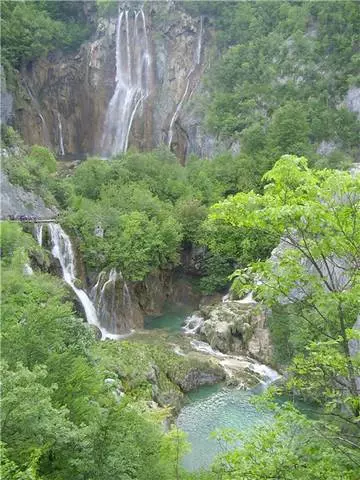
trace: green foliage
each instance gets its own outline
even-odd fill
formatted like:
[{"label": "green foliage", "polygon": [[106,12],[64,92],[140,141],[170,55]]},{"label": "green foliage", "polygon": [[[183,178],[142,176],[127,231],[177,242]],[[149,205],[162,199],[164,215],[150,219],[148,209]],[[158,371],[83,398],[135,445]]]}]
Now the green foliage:
[{"label": "green foliage", "polygon": [[[84,162],[77,168],[71,182],[72,188],[67,183],[69,208],[65,220],[67,226],[79,240],[79,247],[88,266],[97,269],[111,266],[119,268],[127,278],[134,280],[142,280],[151,270],[178,263],[181,244],[198,243],[203,242],[202,224],[207,215],[207,205],[231,193],[237,192],[239,188],[250,188],[253,184],[252,171],[248,169],[250,163],[248,158],[225,155],[217,157],[212,161],[192,159],[186,167],[179,165],[174,156],[166,149],[159,149],[149,153],[130,152],[110,161],[91,159]],[[207,291],[211,285],[224,286],[224,274],[216,281],[214,271],[214,280],[208,282]],[[105,231],[102,238],[94,236],[95,227],[99,225]]]},{"label": "green foliage", "polygon": [[9,179],[12,183],[20,185],[27,190],[31,190],[40,195],[49,203],[54,200],[49,191],[52,179],[55,177],[56,169],[56,161],[54,156],[46,147],[35,145],[28,151],[20,150],[4,159],[3,166],[9,177]]},{"label": "green foliage", "polygon": [[1,146],[10,150],[15,147],[16,148],[20,148],[24,145],[20,136],[13,127],[5,125],[3,122],[1,125]]},{"label": "green foliage", "polygon": [[[59,279],[35,271],[32,276],[24,276],[21,267],[34,247],[34,240],[15,223],[3,222],[1,250],[2,254],[2,307],[1,354],[2,398],[1,421],[2,440],[1,477],[10,480],[44,480],[74,478],[91,478],[97,480],[110,480],[114,478],[153,480],[172,480],[175,459],[166,455],[171,451],[174,438],[163,434],[158,422],[162,419],[144,413],[143,399],[151,400],[151,384],[147,381],[146,372],[156,361],[169,370],[177,365],[178,356],[166,349],[149,348],[117,342],[102,342],[96,347],[93,331],[74,316],[71,303],[66,301],[67,294]],[[122,377],[127,397],[123,399],[104,379]],[[162,390],[171,389],[180,395],[178,387],[169,380],[165,371],[161,369],[160,382]],[[189,362],[184,359],[184,370],[190,367]],[[17,254],[22,251],[22,258]]]},{"label": "green foliage", "polygon": [[215,291],[222,291],[229,286],[230,280],[230,275],[234,268],[234,264],[231,258],[222,256],[213,252],[209,252],[205,257],[203,269],[204,269],[203,275],[200,281],[200,288],[204,293],[209,294]]},{"label": "green foliage", "polygon": [[359,38],[357,26],[359,22],[359,11],[355,1],[332,3],[300,2],[231,2],[217,3],[219,9],[213,20],[217,28],[217,41],[224,53],[213,66],[209,73],[208,84],[211,101],[207,111],[207,123],[214,132],[224,137],[240,138],[247,154],[257,154],[262,151],[262,156],[274,160],[284,153],[306,155],[315,160],[315,147],[323,140],[333,140],[342,151],[356,158],[360,128],[356,115],[340,107],[349,86],[356,84],[359,60],[354,47]]},{"label": "green foliage", "polygon": [[[250,278],[248,269],[236,272],[235,289],[251,288],[266,305],[271,308],[281,306],[281,323],[276,327],[281,330],[280,342],[289,343],[290,354],[297,354],[293,361],[287,387],[322,406],[327,413],[335,416],[346,425],[357,425],[360,411],[358,387],[356,381],[360,369],[359,359],[350,355],[349,340],[357,334],[352,328],[356,321],[359,310],[360,283],[358,265],[360,237],[359,220],[360,178],[344,172],[327,170],[312,171],[308,168],[306,159],[287,155],[282,157],[263,178],[267,183],[262,196],[252,192],[238,194],[213,207],[211,216],[233,226],[258,233],[270,240],[281,237],[281,242],[272,258],[252,264]],[[273,323],[272,332],[276,331]]]},{"label": "green foliage", "polygon": [[5,64],[17,69],[24,63],[46,54],[51,50],[58,48],[69,49],[76,48],[90,35],[90,29],[86,22],[83,7],[83,2],[79,1],[74,2],[68,1],[59,2],[47,1],[25,1],[15,2],[4,0],[2,6],[1,26],[2,32],[2,54]]},{"label": "green foliage", "polygon": [[220,478],[224,480],[238,480],[242,479],[263,480],[274,478],[285,480],[336,480],[341,479],[356,480],[358,473],[359,452],[341,443],[341,434],[336,428],[331,432],[335,440],[328,440],[323,436],[322,424],[308,419],[289,406],[280,410],[273,425],[259,427],[249,438],[245,438],[240,434],[220,434],[219,439],[222,443],[233,445],[241,441],[242,446],[219,456],[213,466],[213,478]]}]

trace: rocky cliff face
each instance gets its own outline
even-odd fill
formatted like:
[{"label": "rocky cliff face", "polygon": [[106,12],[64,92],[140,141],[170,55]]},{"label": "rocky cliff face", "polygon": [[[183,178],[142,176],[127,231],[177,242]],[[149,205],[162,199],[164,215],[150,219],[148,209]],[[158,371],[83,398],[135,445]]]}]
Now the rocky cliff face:
[{"label": "rocky cliff face", "polygon": [[6,174],[2,171],[0,171],[1,210],[1,217],[5,219],[12,215],[16,217],[25,216],[32,216],[44,219],[54,218],[58,213],[56,209],[47,207],[42,199],[33,193],[25,190],[20,186],[11,184]]},{"label": "rocky cliff face", "polygon": [[[183,161],[188,153],[209,154],[215,147],[216,141],[204,135],[200,120],[202,116],[194,101],[208,60],[212,34],[205,17],[194,18],[181,11],[171,2],[166,3],[148,2],[144,10],[135,7],[120,6],[118,15],[107,19],[99,19],[96,34],[75,53],[66,55],[60,52],[53,53],[30,64],[21,72],[19,82],[20,86],[17,97],[16,122],[27,144],[37,143],[49,146],[60,156],[89,154],[118,153],[106,144],[114,133],[111,129],[121,129],[127,144],[145,150],[165,142]],[[115,121],[116,125],[108,125],[109,112],[112,108]]]}]

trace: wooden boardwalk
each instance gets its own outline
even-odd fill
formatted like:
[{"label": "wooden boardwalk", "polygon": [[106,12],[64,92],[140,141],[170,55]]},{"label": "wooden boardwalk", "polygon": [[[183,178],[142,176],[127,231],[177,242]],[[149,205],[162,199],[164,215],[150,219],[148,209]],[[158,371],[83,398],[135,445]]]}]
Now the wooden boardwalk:
[{"label": "wooden boardwalk", "polygon": [[19,222],[22,223],[54,223],[58,221],[58,219],[43,219],[19,218],[5,218],[1,217],[0,220],[1,221],[7,221],[19,223]]}]

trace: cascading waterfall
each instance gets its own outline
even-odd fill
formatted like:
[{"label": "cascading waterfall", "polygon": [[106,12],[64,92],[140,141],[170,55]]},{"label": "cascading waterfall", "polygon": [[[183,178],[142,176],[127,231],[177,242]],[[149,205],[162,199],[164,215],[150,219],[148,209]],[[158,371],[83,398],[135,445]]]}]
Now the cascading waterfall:
[{"label": "cascading waterfall", "polygon": [[132,303],[129,288],[121,272],[117,272],[114,267],[108,272],[104,271],[100,272],[96,283],[91,291],[91,296],[95,304],[101,323],[110,327],[112,331],[116,331],[119,327],[119,323],[123,329],[131,331],[129,322],[132,318]]},{"label": "cascading waterfall", "polygon": [[169,128],[168,137],[168,147],[171,148],[174,132],[174,126],[186,97],[188,96],[192,75],[194,73],[196,66],[201,64],[202,43],[203,31],[203,16],[200,17],[200,22],[198,39],[194,57],[194,66],[190,70],[186,78],[186,83],[184,91],[182,96],[179,102],[176,107],[175,111],[171,119]]},{"label": "cascading waterfall", "polygon": [[204,318],[200,316],[195,313],[186,318],[183,326],[182,329],[185,334],[188,334],[193,335],[199,333],[200,330],[204,322]]},{"label": "cascading waterfall", "polygon": [[102,339],[108,338],[113,339],[122,338],[118,335],[112,334],[100,325],[95,308],[93,304],[85,291],[76,287],[75,284],[76,279],[75,262],[75,258],[71,242],[69,237],[63,230],[60,225],[53,223],[49,223],[49,229],[52,246],[52,255],[59,260],[61,267],[64,281],[70,286],[80,301],[84,309],[87,321],[90,325],[94,325],[101,331]]},{"label": "cascading waterfall", "polygon": [[225,354],[216,349],[214,349],[206,342],[199,340],[192,340],[191,345],[195,350],[212,356],[218,359],[218,363],[222,366],[227,375],[231,378],[237,370],[246,368],[261,376],[261,383],[266,386],[269,385],[281,377],[279,373],[267,366],[258,362],[252,358],[236,355]]},{"label": "cascading waterfall", "polygon": [[35,235],[37,242],[41,247],[43,243],[43,224],[36,223],[35,226]]},{"label": "cascading waterfall", "polygon": [[116,68],[115,89],[107,110],[101,146],[103,155],[107,157],[112,156],[127,150],[131,128],[136,112],[149,93],[151,73],[151,59],[148,40],[145,15],[142,9],[136,12],[123,11],[119,9],[119,13],[116,28]]},{"label": "cascading waterfall", "polygon": [[59,145],[61,157],[65,155],[63,137],[63,133],[62,128],[61,117],[59,112],[57,112],[58,127],[59,133]]},{"label": "cascading waterfall", "polygon": [[132,313],[132,304],[130,292],[127,284],[121,272],[120,271],[120,276],[123,282],[123,303],[124,307],[128,308],[131,313]]},{"label": "cascading waterfall", "polygon": [[23,273],[25,276],[29,276],[33,275],[34,272],[33,271],[32,267],[27,263],[25,263],[23,267]]}]

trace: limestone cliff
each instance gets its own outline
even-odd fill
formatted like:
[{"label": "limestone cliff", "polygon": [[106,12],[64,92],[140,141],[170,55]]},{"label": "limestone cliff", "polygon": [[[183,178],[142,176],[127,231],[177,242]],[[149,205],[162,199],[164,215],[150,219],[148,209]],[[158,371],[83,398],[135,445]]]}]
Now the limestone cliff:
[{"label": "limestone cliff", "polygon": [[[216,141],[205,135],[201,122],[202,114],[195,99],[208,61],[212,35],[207,17],[191,17],[172,2],[148,2],[142,11],[134,4],[120,4],[118,14],[112,17],[97,19],[97,32],[74,53],[68,55],[58,51],[27,65],[19,75],[19,87],[16,100],[15,121],[26,143],[48,145],[60,156],[103,155],[109,109],[116,108],[116,101],[123,108],[127,101],[129,112],[115,112],[113,129],[126,128],[126,146],[134,146],[143,150],[152,148],[162,143],[168,144],[182,161],[190,151],[200,154],[210,154],[216,146]],[[123,75],[119,75],[120,68]]]}]

